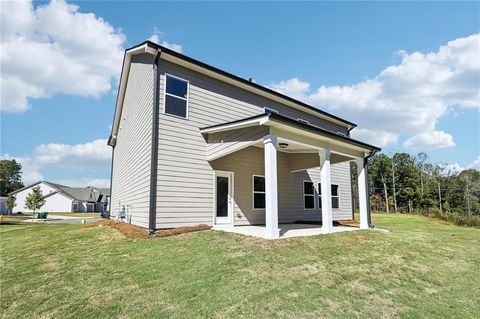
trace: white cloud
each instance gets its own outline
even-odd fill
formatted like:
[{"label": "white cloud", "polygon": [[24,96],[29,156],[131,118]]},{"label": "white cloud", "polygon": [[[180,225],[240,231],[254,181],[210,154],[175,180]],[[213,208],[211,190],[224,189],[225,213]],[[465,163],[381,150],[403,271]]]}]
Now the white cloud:
[{"label": "white cloud", "polygon": [[474,168],[478,170],[480,170],[480,155],[478,155],[476,159],[469,165],[468,164],[468,168]]},{"label": "white cloud", "polygon": [[162,33],[155,27],[152,35],[149,39],[149,41],[159,44],[172,50],[177,52],[182,53],[182,46],[179,44],[171,43],[164,41],[160,41]]},{"label": "white cloud", "polygon": [[368,141],[374,145],[379,147],[383,147],[396,142],[398,138],[398,135],[390,132],[377,130],[370,130],[361,128],[357,128],[351,131],[351,137],[358,140],[364,141]]},{"label": "white cloud", "polygon": [[80,13],[78,5],[68,4],[62,0],[54,0],[47,4],[43,4],[33,7],[31,1],[2,1],[0,13],[1,26],[1,49],[0,61],[2,70],[0,79],[2,83],[1,92],[1,110],[8,112],[22,112],[29,108],[29,99],[46,98],[58,93],[98,97],[103,93],[110,91],[112,80],[118,77],[121,68],[125,35],[119,30],[114,28],[107,22],[91,13]]},{"label": "white cloud", "polygon": [[[111,162],[111,149],[107,144],[107,140],[103,139],[98,139],[91,142],[73,145],[52,143],[37,145],[30,156],[13,156],[10,154],[3,154],[0,159],[15,159],[22,164],[22,169],[23,173],[22,178],[24,184],[30,184],[43,179],[42,169],[48,167],[52,167],[88,172],[101,172],[109,169]],[[98,182],[101,180],[95,179],[90,179]]]},{"label": "white cloud", "polygon": [[[366,130],[371,131],[371,143],[376,136],[375,132],[387,132],[391,134],[388,138],[383,138],[391,143],[397,142],[394,136],[424,134],[431,132],[436,132],[435,127],[439,119],[446,115],[454,107],[478,108],[480,104],[480,34],[476,34],[451,41],[439,48],[437,52],[426,53],[414,52],[410,54],[400,50],[401,62],[396,65],[389,66],[373,79],[369,79],[350,86],[322,86],[313,92],[309,91],[309,84],[296,78],[270,85],[272,88],[320,107],[327,105],[334,113],[357,122],[364,131],[359,134],[367,135]],[[450,143],[447,136],[443,135],[444,142]],[[413,140],[419,140],[418,136]]]},{"label": "white cloud", "polygon": [[425,151],[435,149],[446,148],[455,146],[455,142],[453,140],[453,136],[443,131],[437,131],[435,130],[433,131],[417,134],[413,136],[406,140],[403,144],[405,148],[412,150],[421,151]]},{"label": "white cloud", "polygon": [[110,186],[110,180],[108,179],[83,178],[82,178],[78,178],[80,179],[67,179],[53,180],[52,182],[67,186],[74,187],[83,187],[92,186],[100,188],[109,188]]},{"label": "white cloud", "polygon": [[310,88],[310,84],[299,79],[295,77],[290,79],[286,81],[281,81],[278,83],[272,83],[269,87],[281,93],[289,96],[299,100],[307,100],[307,94]]},{"label": "white cloud", "polygon": [[464,170],[465,168],[461,166],[461,165],[457,163],[452,163],[454,164],[448,164],[443,166],[442,169],[441,174],[446,176],[455,174],[460,172]]}]

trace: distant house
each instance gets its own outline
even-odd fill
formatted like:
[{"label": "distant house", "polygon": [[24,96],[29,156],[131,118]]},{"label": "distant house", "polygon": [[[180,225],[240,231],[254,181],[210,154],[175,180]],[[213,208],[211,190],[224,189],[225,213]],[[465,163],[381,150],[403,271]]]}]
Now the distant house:
[{"label": "distant house", "polygon": [[3,192],[0,192],[0,214],[7,214],[9,213],[9,209],[6,206],[6,202],[7,194]]},{"label": "distant house", "polygon": [[27,195],[31,193],[33,188],[39,186],[45,199],[45,204],[41,207],[40,211],[55,212],[102,212],[108,209],[110,197],[110,189],[92,187],[76,188],[44,181],[41,181],[13,192],[11,193],[16,196],[16,205],[13,210],[14,213],[30,211],[25,206],[25,202]]}]

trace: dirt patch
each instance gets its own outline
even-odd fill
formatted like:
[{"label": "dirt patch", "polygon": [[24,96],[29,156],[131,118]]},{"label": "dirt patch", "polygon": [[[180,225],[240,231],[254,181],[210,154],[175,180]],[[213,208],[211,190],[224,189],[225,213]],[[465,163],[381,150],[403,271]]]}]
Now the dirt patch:
[{"label": "dirt patch", "polygon": [[98,227],[107,226],[117,230],[124,235],[129,238],[138,239],[143,239],[159,237],[166,237],[188,233],[193,232],[205,230],[209,230],[210,226],[203,224],[187,227],[182,227],[167,229],[158,230],[158,231],[152,234],[149,234],[148,230],[138,226],[121,222],[110,220],[104,220],[97,223],[88,224],[83,227]]},{"label": "dirt patch", "polygon": [[156,232],[151,236],[155,237],[165,237],[183,234],[193,232],[207,230],[209,230],[211,227],[205,224],[201,224],[199,225],[186,227],[182,227],[167,229],[163,229]]}]

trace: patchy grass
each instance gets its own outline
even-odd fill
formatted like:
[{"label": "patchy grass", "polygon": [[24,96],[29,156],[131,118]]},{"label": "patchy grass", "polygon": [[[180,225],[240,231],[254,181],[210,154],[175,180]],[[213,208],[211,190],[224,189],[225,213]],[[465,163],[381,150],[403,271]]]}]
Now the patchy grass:
[{"label": "patchy grass", "polygon": [[17,224],[21,223],[21,221],[28,219],[32,218],[31,217],[25,216],[5,215],[0,215],[0,224]]},{"label": "patchy grass", "polygon": [[59,216],[78,217],[93,217],[97,218],[101,216],[100,215],[99,213],[68,213],[70,212],[63,213],[49,212],[49,216]]},{"label": "patchy grass", "polygon": [[0,226],[1,314],[3,318],[184,318],[394,318],[477,318],[480,307],[480,277],[478,273],[480,262],[480,229],[455,226],[445,222],[412,215],[373,215],[375,225],[391,232],[362,231],[271,241],[214,231],[194,232],[168,238],[132,239],[109,227],[85,227],[81,225],[4,225]]}]

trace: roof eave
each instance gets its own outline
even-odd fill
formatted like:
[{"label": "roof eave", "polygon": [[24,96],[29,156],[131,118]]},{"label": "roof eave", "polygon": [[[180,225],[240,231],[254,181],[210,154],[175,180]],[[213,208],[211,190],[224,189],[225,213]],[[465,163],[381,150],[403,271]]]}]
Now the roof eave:
[{"label": "roof eave", "polygon": [[327,120],[346,127],[350,130],[358,126],[354,123],[346,120],[295,99],[263,86],[239,77],[235,75],[202,62],[189,57],[170,49],[150,41],[145,41],[138,45],[125,50],[119,86],[118,90],[113,124],[108,144],[113,147],[116,142],[115,138],[118,132],[121,114],[127,82],[131,59],[132,55],[147,53],[154,55],[161,52],[192,64],[215,73],[252,88],[263,93],[290,103],[292,105],[297,105],[313,112],[317,113]]}]

